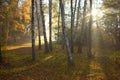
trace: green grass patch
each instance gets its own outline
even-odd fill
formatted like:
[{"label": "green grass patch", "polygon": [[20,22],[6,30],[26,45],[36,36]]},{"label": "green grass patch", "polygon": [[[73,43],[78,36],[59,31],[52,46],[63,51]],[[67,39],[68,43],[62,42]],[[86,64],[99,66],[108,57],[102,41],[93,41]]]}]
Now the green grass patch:
[{"label": "green grass patch", "polygon": [[73,54],[74,62],[75,62],[75,66],[68,66],[67,59],[67,55],[64,50],[57,49],[52,52],[45,54],[44,51],[41,51],[37,50],[36,55],[36,61],[32,61],[31,57],[31,53],[26,53],[14,52],[14,51],[7,53],[6,57],[10,65],[5,65],[0,68],[0,80],[8,80],[6,79],[13,80],[27,80],[31,79],[40,80],[47,80],[45,79],[52,80],[66,80],[81,79],[86,77],[85,74],[87,75],[89,72],[89,63],[90,63],[86,56],[84,56],[77,54]]},{"label": "green grass patch", "polygon": [[[0,66],[0,80],[98,80],[103,79],[101,80],[106,80],[105,75],[102,68],[105,66],[97,61],[99,57],[100,56],[97,56],[90,60],[87,56],[85,52],[81,54],[75,53],[74,52],[73,57],[75,64],[74,66],[69,66],[67,61],[68,61],[67,55],[65,50],[60,48],[59,46],[54,46],[55,48],[52,52],[46,53],[45,54],[43,50],[36,50],[36,60],[32,62],[31,53],[30,51],[23,51],[26,50],[30,50],[26,48],[21,50],[21,49],[16,50],[8,51],[8,53],[6,53],[6,58],[8,61],[9,65],[7,64]],[[22,51],[24,52],[21,52]],[[107,60],[106,61],[107,63]]]}]

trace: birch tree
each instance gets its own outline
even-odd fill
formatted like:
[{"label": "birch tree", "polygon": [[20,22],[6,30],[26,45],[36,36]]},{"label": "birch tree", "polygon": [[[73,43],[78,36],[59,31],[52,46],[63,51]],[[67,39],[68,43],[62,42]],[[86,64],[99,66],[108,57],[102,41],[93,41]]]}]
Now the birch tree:
[{"label": "birch tree", "polygon": [[73,59],[72,54],[70,49],[69,42],[67,36],[65,24],[65,20],[64,16],[65,14],[64,9],[64,5],[62,0],[60,0],[60,2],[61,14],[62,28],[62,30],[64,38],[67,51],[68,57],[68,63],[71,65],[73,65]]}]

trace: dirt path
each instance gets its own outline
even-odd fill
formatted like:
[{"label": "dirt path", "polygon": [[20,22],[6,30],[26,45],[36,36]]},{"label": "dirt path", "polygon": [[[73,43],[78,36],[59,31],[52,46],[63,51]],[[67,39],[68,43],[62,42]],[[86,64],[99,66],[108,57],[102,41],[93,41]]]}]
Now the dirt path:
[{"label": "dirt path", "polygon": [[109,55],[108,55],[104,53],[105,54],[99,53],[98,52],[97,56],[93,57],[95,58],[91,60],[90,69],[89,79],[87,80],[120,80],[120,68],[116,63],[115,65],[115,61],[114,63],[110,58]]}]

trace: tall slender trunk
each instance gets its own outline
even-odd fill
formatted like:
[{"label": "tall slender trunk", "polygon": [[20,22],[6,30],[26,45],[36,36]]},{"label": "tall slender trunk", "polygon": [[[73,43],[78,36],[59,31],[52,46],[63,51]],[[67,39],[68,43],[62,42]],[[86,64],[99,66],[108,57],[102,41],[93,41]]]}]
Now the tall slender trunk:
[{"label": "tall slender trunk", "polygon": [[38,30],[38,48],[41,49],[41,37],[40,34],[41,36],[40,31],[40,16],[38,12],[38,6],[37,1],[35,1],[36,9],[37,22]]},{"label": "tall slender trunk", "polygon": [[83,16],[81,29],[80,36],[80,40],[78,48],[78,53],[82,53],[83,41],[84,34],[84,30],[86,18],[85,19],[86,15],[86,12],[87,0],[84,0],[84,5]]},{"label": "tall slender trunk", "polygon": [[73,38],[74,28],[75,16],[76,8],[77,4],[77,0],[75,0],[75,5],[73,10],[73,0],[71,0],[71,51],[73,54],[74,50],[74,43]]},{"label": "tall slender trunk", "polygon": [[2,63],[2,48],[1,50],[2,47],[0,42],[0,63]]},{"label": "tall slender trunk", "polygon": [[63,0],[60,0],[61,14],[62,26],[62,30],[65,42],[68,56],[68,61],[69,65],[73,65],[73,61],[72,54],[70,49],[69,42],[67,36],[65,24],[65,20],[64,15],[65,14],[64,11],[64,5],[62,1]]},{"label": "tall slender trunk", "polygon": [[80,7],[81,0],[78,1],[78,3],[77,14],[76,27],[76,31],[78,27],[78,24],[80,16],[79,17],[80,13],[80,11],[81,5]]},{"label": "tall slender trunk", "polygon": [[[61,12],[60,4],[59,2],[59,7],[58,20],[58,40],[60,40],[60,28],[61,18],[61,14],[60,16]],[[61,42],[61,48],[64,49],[65,47],[64,36],[62,34],[61,39],[62,37]]]},{"label": "tall slender trunk", "polygon": [[31,25],[32,37],[32,59],[34,62],[35,58],[35,41],[34,28],[34,0],[32,0],[32,15],[31,19],[32,17],[31,21]]},{"label": "tall slender trunk", "polygon": [[49,47],[52,52],[52,0],[49,0]]},{"label": "tall slender trunk", "polygon": [[90,0],[90,13],[91,15],[90,16],[88,29],[88,49],[87,53],[89,58],[90,58],[92,53],[91,50],[92,46],[91,48],[92,39],[91,41],[91,35],[92,23],[92,0]]},{"label": "tall slender trunk", "polygon": [[58,42],[59,44],[60,32],[60,6],[59,4],[59,8],[58,17]]},{"label": "tall slender trunk", "polygon": [[45,22],[44,17],[44,13],[42,7],[42,0],[40,0],[40,9],[42,20],[43,31],[44,37],[45,49],[45,53],[49,52],[48,44],[47,40],[46,31]]},{"label": "tall slender trunk", "polygon": [[[75,22],[75,14],[77,7],[77,0],[75,0],[75,5],[73,11],[73,26],[75,26],[74,24]],[[75,27],[73,27],[73,28],[74,28]]]},{"label": "tall slender trunk", "polygon": [[71,0],[71,51],[73,54],[73,24],[74,26],[73,21],[73,13],[74,15],[73,10],[73,0]]},{"label": "tall slender trunk", "polygon": [[[2,63],[2,41],[3,41],[0,37],[0,63]],[[2,37],[3,33],[3,27],[0,27],[0,34],[1,32],[0,36]],[[1,26],[2,26],[2,25],[1,24]]]},{"label": "tall slender trunk", "polygon": [[[80,7],[81,0],[79,0],[78,3],[77,13],[77,17],[75,29],[75,34],[77,34],[78,29],[77,31],[78,28],[79,22],[79,20],[81,16],[80,17],[80,13],[81,5]],[[78,35],[75,35],[74,41],[75,43],[77,36],[78,38]]]}]

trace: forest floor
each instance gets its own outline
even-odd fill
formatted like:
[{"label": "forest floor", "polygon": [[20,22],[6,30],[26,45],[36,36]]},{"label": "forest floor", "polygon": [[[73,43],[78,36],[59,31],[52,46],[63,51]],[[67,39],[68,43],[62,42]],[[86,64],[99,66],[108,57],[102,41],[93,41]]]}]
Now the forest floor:
[{"label": "forest floor", "polygon": [[40,50],[36,49],[36,61],[32,61],[31,58],[31,48],[28,46],[13,46],[9,47],[7,53],[5,54],[6,58],[6,63],[0,66],[0,80],[120,80],[120,68],[116,63],[112,61],[110,57],[112,53],[112,51],[108,50],[102,50],[104,49],[97,50],[94,52],[94,56],[92,59],[88,59],[85,53],[81,54],[74,53],[73,56],[73,57],[75,64],[74,66],[68,66],[67,61],[67,56],[66,51],[57,46],[54,46],[54,50],[52,52],[45,54],[43,50],[44,49]]}]

